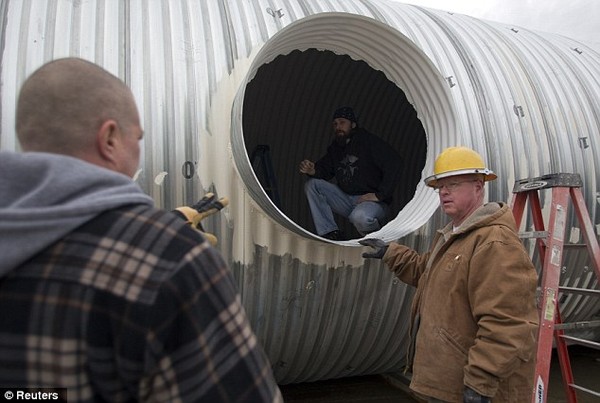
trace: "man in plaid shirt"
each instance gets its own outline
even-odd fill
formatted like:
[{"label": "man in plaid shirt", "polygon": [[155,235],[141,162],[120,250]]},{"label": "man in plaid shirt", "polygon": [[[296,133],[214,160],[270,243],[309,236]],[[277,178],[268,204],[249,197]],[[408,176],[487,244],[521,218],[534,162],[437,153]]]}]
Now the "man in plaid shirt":
[{"label": "man in plaid shirt", "polygon": [[202,235],[172,213],[155,209],[151,200],[131,179],[139,164],[139,141],[143,135],[133,95],[124,83],[100,67],[80,59],[70,58],[47,63],[30,76],[22,87],[17,106],[16,130],[24,153],[0,152],[0,387],[67,388],[70,402],[178,401],[183,402],[280,402],[282,397],[265,354],[250,327],[229,268]]}]

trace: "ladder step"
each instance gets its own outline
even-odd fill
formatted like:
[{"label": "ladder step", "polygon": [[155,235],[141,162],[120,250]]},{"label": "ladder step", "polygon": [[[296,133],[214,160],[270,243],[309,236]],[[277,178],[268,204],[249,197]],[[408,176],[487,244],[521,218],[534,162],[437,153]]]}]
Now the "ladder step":
[{"label": "ladder step", "polygon": [[560,335],[561,338],[575,342],[577,344],[582,345],[596,349],[600,350],[600,343],[589,340],[574,337],[565,335]]},{"label": "ladder step", "polygon": [[595,396],[600,397],[600,393],[583,387],[578,385],[572,384],[570,382],[569,386],[573,388],[577,389],[584,392]]},{"label": "ladder step", "polygon": [[548,236],[548,231],[531,231],[527,232],[519,232],[518,236],[522,239],[541,238],[547,238]]},{"label": "ladder step", "polygon": [[600,290],[590,289],[579,288],[569,287],[561,287],[563,286],[559,287],[559,291],[566,293],[577,294],[589,296],[593,296],[600,297]]},{"label": "ladder step", "polygon": [[596,320],[598,321],[583,321],[579,322],[565,323],[555,324],[554,328],[557,330],[573,330],[578,329],[576,330],[585,329],[589,329],[593,328],[600,327],[600,320]]},{"label": "ladder step", "polygon": [[539,177],[523,179],[516,181],[513,189],[513,193],[526,192],[539,189],[545,189],[555,187],[581,187],[583,183],[579,174],[563,173],[556,173]]}]

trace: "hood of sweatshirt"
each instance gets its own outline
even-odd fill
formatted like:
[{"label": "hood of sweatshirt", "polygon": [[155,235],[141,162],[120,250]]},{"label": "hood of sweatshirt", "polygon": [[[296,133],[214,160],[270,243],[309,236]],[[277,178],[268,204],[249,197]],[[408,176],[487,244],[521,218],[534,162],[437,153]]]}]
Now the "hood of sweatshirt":
[{"label": "hood of sweatshirt", "polygon": [[477,209],[454,231],[452,222],[448,223],[444,228],[437,230],[443,235],[445,240],[446,240],[455,235],[466,233],[478,228],[492,225],[505,226],[516,232],[516,224],[512,212],[507,204],[503,202],[490,202],[481,206]]},{"label": "hood of sweatshirt", "polygon": [[0,152],[0,277],[4,276],[24,262],[63,237],[79,226],[105,211],[126,205],[137,204],[153,205],[153,200],[140,189],[128,176],[102,168],[75,158],[53,154],[32,152],[26,153]]}]

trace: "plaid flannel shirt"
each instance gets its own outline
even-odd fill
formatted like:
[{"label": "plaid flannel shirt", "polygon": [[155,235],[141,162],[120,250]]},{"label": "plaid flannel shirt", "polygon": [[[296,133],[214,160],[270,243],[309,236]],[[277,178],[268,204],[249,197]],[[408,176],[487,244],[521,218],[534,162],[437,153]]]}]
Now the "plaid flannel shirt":
[{"label": "plaid flannel shirt", "polygon": [[201,235],[170,213],[146,206],[129,206],[104,213],[83,225],[0,280],[0,387],[67,387],[69,402],[129,401],[186,402],[278,402],[283,400],[267,359],[250,327],[231,273],[220,256]]}]

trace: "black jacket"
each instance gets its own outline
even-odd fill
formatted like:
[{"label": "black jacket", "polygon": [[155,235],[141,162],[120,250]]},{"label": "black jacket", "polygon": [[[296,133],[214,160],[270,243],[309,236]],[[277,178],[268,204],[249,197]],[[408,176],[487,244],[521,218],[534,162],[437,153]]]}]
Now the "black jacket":
[{"label": "black jacket", "polygon": [[312,177],[328,180],[335,177],[338,185],[345,193],[352,195],[360,195],[368,193],[375,193],[379,200],[389,204],[392,200],[393,194],[400,177],[402,161],[398,153],[387,143],[377,136],[361,128],[356,128],[352,133],[349,141],[344,147],[334,141],[328,148],[326,154],[315,163],[315,173]]}]

